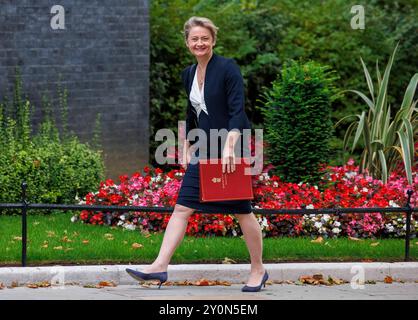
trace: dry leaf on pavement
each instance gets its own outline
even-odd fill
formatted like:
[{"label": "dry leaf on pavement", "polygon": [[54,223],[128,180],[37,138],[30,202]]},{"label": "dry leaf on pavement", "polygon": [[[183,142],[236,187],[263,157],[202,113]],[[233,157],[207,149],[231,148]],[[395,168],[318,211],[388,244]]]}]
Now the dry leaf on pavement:
[{"label": "dry leaf on pavement", "polygon": [[100,289],[104,287],[98,285],[92,284],[87,284],[82,286],[85,288],[91,288]]},{"label": "dry leaf on pavement", "polygon": [[49,287],[52,285],[49,282],[45,281],[42,282],[30,283],[26,285],[26,287],[35,289],[40,288],[44,288]]},{"label": "dry leaf on pavement", "polygon": [[201,279],[195,282],[196,287],[197,286],[209,286],[209,281],[206,279]]},{"label": "dry leaf on pavement", "polygon": [[97,285],[104,287],[115,287],[117,286],[114,282],[110,281],[102,281]]},{"label": "dry leaf on pavement", "polygon": [[388,284],[392,284],[393,281],[392,277],[388,276],[387,275],[384,279],[384,283]]}]

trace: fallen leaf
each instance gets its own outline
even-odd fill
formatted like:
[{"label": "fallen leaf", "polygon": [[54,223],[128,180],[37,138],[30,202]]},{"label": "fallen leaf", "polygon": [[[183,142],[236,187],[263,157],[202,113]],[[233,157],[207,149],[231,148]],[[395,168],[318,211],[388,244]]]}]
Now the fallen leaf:
[{"label": "fallen leaf", "polygon": [[361,262],[370,263],[375,261],[372,259],[362,259]]},{"label": "fallen leaf", "polygon": [[226,256],[222,262],[224,264],[232,264],[236,263],[236,261],[227,257]]},{"label": "fallen leaf", "polygon": [[61,241],[66,242],[72,242],[72,240],[67,237],[69,236],[64,236],[61,240]]},{"label": "fallen leaf", "polygon": [[22,237],[18,236],[16,236],[12,238],[14,239],[12,240],[18,241],[22,241]]},{"label": "fallen leaf", "polygon": [[381,243],[379,242],[374,242],[376,243],[371,243],[370,246],[376,247],[377,246]]},{"label": "fallen leaf", "polygon": [[53,248],[55,250],[63,250],[63,247],[62,246],[58,246]]},{"label": "fallen leaf", "polygon": [[196,287],[197,286],[209,286],[209,281],[206,279],[201,279],[195,282]]},{"label": "fallen leaf", "polygon": [[56,235],[54,231],[46,231],[47,235],[47,237],[55,237]]},{"label": "fallen leaf", "polygon": [[46,248],[44,249],[48,248],[48,244],[47,243],[43,245],[42,244],[41,248]]},{"label": "fallen leaf", "polygon": [[299,281],[302,283],[311,284],[318,284],[319,282],[310,276],[306,275],[304,275],[299,277]]},{"label": "fallen leaf", "polygon": [[345,283],[345,281],[341,279],[335,278],[331,276],[328,277],[328,282],[331,284],[341,285],[341,284]]},{"label": "fallen leaf", "polygon": [[323,237],[319,236],[321,237],[316,238],[318,239],[312,240],[311,239],[311,243],[322,243],[324,241]]},{"label": "fallen leaf", "polygon": [[323,280],[323,275],[321,274],[314,274],[312,277],[313,279],[318,280]]},{"label": "fallen leaf", "polygon": [[17,281],[13,281],[9,287],[10,288],[15,288],[19,286]]},{"label": "fallen leaf", "polygon": [[82,243],[85,244],[89,244],[89,240],[83,240]]},{"label": "fallen leaf", "polygon": [[363,241],[363,239],[361,239],[354,237],[349,236],[348,239],[354,241]]},{"label": "fallen leaf", "polygon": [[387,275],[384,279],[384,283],[388,284],[392,284],[393,281],[392,277],[388,276]]},{"label": "fallen leaf", "polygon": [[31,283],[27,284],[28,289],[29,288],[34,288],[32,289],[43,288],[49,287],[52,285],[49,282],[45,281],[41,282]]},{"label": "fallen leaf", "polygon": [[106,238],[106,239],[111,241],[115,239],[114,238],[113,234],[108,233],[103,236]]},{"label": "fallen leaf", "polygon": [[138,243],[133,243],[132,246],[133,249],[138,249],[143,247],[143,245]]},{"label": "fallen leaf", "polygon": [[92,288],[99,289],[104,288],[98,285],[92,284],[87,284],[82,286],[85,288]]},{"label": "fallen leaf", "polygon": [[74,250],[74,248],[68,247],[69,248],[65,248],[64,252],[65,250],[65,252]]},{"label": "fallen leaf", "polygon": [[102,281],[97,285],[104,287],[116,287],[116,284],[114,282],[110,281]]},{"label": "fallen leaf", "polygon": [[4,284],[0,282],[0,290],[4,289],[5,288]]}]

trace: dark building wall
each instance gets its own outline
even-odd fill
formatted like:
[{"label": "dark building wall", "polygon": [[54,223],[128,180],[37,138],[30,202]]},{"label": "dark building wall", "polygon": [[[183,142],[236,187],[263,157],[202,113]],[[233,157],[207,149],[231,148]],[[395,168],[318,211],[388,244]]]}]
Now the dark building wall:
[{"label": "dark building wall", "polygon": [[[138,170],[148,162],[149,118],[149,1],[131,0],[62,0],[58,1],[38,0],[0,0],[0,99],[6,95],[11,98],[16,66],[20,67],[24,91],[35,105],[35,127],[39,123],[41,95],[43,91],[49,91],[54,103],[55,113],[59,115],[57,88],[58,81],[68,92],[68,109],[69,127],[83,142],[92,139],[96,114],[101,113],[102,144],[107,172],[107,177],[115,178],[122,174],[130,174]],[[50,22],[53,16],[50,9],[55,5],[62,5],[65,10],[65,30],[52,30]]]}]

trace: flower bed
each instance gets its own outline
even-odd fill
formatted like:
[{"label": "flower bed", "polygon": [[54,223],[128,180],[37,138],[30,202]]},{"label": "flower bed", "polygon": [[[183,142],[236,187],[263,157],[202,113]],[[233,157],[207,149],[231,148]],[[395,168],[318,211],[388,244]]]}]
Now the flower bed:
[{"label": "flower bed", "polygon": [[[365,174],[360,174],[352,159],[346,165],[339,167],[323,167],[321,182],[317,185],[287,183],[282,181],[276,176],[270,176],[265,172],[253,178],[253,182],[255,198],[253,204],[254,208],[279,209],[309,209],[358,207],[362,208],[373,207],[394,207],[405,206],[407,199],[406,190],[411,189],[415,192],[411,198],[411,207],[418,205],[418,172],[414,170],[412,186],[408,185],[406,178],[399,172],[391,174],[387,185]],[[401,237],[405,235],[405,213],[367,213],[338,215],[318,214],[292,215],[288,214],[272,215],[256,215],[265,237],[276,236],[294,236],[331,237],[346,236],[367,238],[368,237]],[[165,174],[158,168],[145,167],[142,174],[138,172],[131,176],[121,176],[119,185],[110,179],[101,183],[100,190],[86,195],[83,204],[174,207],[184,173],[184,169],[175,169]],[[166,228],[170,215],[154,212],[131,212],[127,213],[113,212],[89,212],[84,210],[72,219],[73,222],[80,220],[85,223],[118,226],[131,230],[152,231],[160,232]],[[242,234],[236,218],[228,214],[193,214],[190,218],[186,234],[198,236],[238,236]],[[417,215],[412,216],[411,233],[414,238],[418,229]]]}]

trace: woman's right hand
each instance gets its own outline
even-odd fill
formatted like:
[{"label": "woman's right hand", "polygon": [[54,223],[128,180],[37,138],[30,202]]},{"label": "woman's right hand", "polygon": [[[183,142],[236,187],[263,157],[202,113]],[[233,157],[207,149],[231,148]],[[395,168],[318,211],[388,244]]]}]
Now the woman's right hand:
[{"label": "woman's right hand", "polygon": [[190,163],[192,155],[191,153],[192,151],[189,144],[187,142],[184,146],[183,150],[182,159],[182,164],[181,164],[184,169],[187,170],[188,164]]}]

